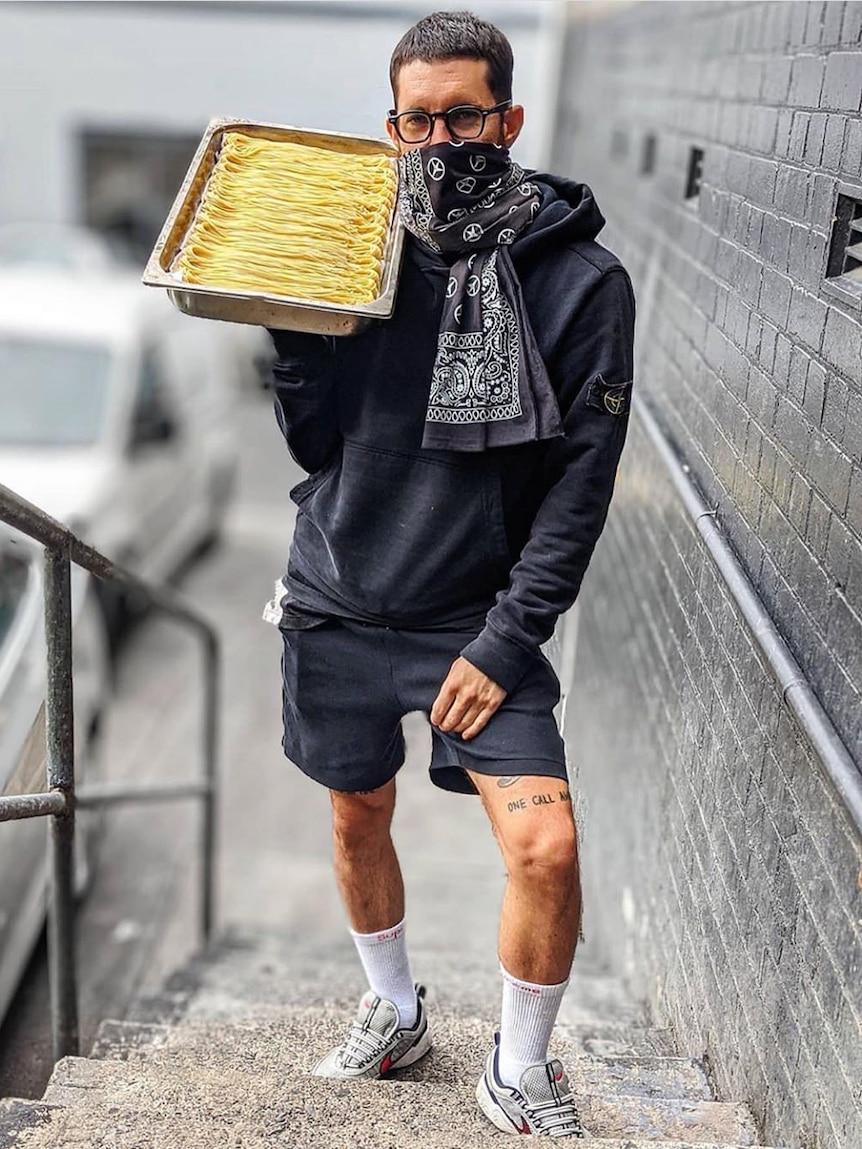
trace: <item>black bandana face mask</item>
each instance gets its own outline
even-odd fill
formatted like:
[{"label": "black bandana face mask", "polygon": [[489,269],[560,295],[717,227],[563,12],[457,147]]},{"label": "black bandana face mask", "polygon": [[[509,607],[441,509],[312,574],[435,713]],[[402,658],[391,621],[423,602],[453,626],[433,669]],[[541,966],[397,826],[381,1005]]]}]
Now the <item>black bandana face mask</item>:
[{"label": "black bandana face mask", "polygon": [[405,225],[409,227],[405,214],[412,220],[417,235],[436,251],[472,250],[511,243],[538,212],[540,201],[538,189],[524,179],[523,170],[511,161],[508,150],[492,144],[465,142],[439,144],[410,151],[400,156],[401,189],[399,193],[399,205]]},{"label": "black bandana face mask", "polygon": [[405,228],[435,252],[458,252],[462,257],[452,264],[441,321],[422,447],[471,451],[553,437],[562,433],[559,408],[527,317],[508,247],[526,229],[541,209],[541,192],[509,158],[508,150],[493,144],[468,142],[439,144],[404,152],[399,159],[399,212]]}]

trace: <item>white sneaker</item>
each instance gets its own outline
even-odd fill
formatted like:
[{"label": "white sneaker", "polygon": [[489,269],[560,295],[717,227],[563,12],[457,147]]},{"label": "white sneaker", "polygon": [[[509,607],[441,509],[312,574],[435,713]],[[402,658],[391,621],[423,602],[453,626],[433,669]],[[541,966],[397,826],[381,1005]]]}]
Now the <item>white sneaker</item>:
[{"label": "white sneaker", "polygon": [[392,1002],[382,999],[369,990],[360,1002],[355,1019],[344,1043],[331,1051],[312,1070],[312,1075],[331,1078],[350,1079],[381,1078],[394,1069],[404,1068],[416,1062],[430,1050],[431,1042],[424,1005],[425,987],[417,984],[417,1019],[412,1028],[399,1028],[398,1011]]},{"label": "white sneaker", "polygon": [[476,1095],[480,1109],[498,1129],[511,1134],[537,1134],[555,1137],[569,1136],[589,1140],[589,1135],[582,1125],[566,1075],[560,1062],[555,1060],[528,1068],[522,1075],[518,1088],[508,1086],[499,1081],[498,1066],[499,1034],[495,1034],[495,1047],[487,1059],[485,1071],[477,1086]]}]

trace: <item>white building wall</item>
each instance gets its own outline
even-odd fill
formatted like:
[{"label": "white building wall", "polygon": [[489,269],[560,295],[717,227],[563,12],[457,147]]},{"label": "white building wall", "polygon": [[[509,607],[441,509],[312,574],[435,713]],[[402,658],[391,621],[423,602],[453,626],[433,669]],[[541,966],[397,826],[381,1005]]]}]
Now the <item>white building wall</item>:
[{"label": "white building wall", "polygon": [[[360,17],[344,11],[346,6],[273,5],[271,13],[256,3],[243,12],[234,5],[188,4],[68,3],[0,3],[0,223],[19,220],[78,221],[81,216],[77,134],[81,129],[175,131],[199,138],[211,116],[232,115],[308,127],[383,136],[383,119],[389,107],[388,59],[403,30],[435,5],[374,5]],[[527,125],[515,156],[527,166],[540,162],[533,151],[539,133],[530,128],[530,111],[537,129],[544,117],[545,84],[539,68],[538,40],[545,0],[522,3],[472,4],[470,9],[497,22],[511,38],[516,58],[516,98],[528,107]]]}]

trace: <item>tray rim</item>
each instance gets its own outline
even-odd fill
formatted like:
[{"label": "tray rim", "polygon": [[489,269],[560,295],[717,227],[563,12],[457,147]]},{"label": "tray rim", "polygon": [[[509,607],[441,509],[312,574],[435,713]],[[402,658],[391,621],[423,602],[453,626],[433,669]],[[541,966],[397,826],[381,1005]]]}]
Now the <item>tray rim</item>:
[{"label": "tray rim", "polygon": [[382,290],[376,299],[366,304],[342,304],[317,300],[188,283],[163,268],[162,261],[163,252],[213,139],[217,133],[247,128],[294,133],[307,139],[313,147],[313,139],[356,141],[374,146],[395,160],[399,154],[390,140],[380,137],[318,129],[307,129],[285,124],[225,116],[212,118],[207,125],[146,264],[141,278],[144,285],[186,292],[196,295],[246,302],[259,302],[278,307],[306,309],[310,311],[377,318],[388,318],[393,312],[398,269],[404,237],[404,228],[395,209],[391,234],[387,241],[390,258],[384,262]]}]

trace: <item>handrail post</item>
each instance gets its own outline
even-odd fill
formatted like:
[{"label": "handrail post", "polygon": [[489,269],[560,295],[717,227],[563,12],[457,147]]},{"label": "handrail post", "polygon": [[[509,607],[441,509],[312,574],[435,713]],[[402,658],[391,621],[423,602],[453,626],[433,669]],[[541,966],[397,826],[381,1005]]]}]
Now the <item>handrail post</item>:
[{"label": "handrail post", "polygon": [[45,549],[44,611],[47,654],[46,710],[47,782],[48,790],[60,790],[66,801],[65,812],[50,818],[51,889],[48,924],[48,954],[54,1055],[55,1061],[79,1051],[75,929],[74,851],[75,809],[74,734],[72,667],[71,566],[68,549],[52,546]]},{"label": "handrail post", "polygon": [[205,689],[203,726],[203,765],[206,787],[202,812],[200,928],[202,938],[205,943],[211,939],[215,916],[215,858],[218,808],[217,797],[217,733],[219,694],[218,670],[219,666],[217,641],[212,633],[204,633],[203,638]]}]

